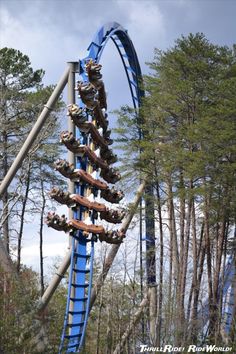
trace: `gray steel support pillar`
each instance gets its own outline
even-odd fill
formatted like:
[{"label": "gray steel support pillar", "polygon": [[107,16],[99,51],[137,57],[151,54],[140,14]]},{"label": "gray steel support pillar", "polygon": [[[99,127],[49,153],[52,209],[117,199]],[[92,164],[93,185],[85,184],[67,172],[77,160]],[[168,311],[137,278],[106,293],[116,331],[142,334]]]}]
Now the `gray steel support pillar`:
[{"label": "gray steel support pillar", "polygon": [[[74,104],[76,102],[75,93],[75,73],[77,72],[78,68],[78,62],[68,62],[69,71],[68,82],[68,88],[67,99],[68,105]],[[69,116],[68,121],[68,131],[73,133],[75,137],[75,126],[71,118]],[[75,167],[75,157],[74,153],[68,150],[68,162],[74,165]],[[74,184],[75,183],[70,180],[68,180],[68,191],[71,193],[75,193],[75,188]],[[73,212],[71,208],[69,208],[68,216],[70,220],[71,219],[73,218]],[[69,236],[69,246],[71,247],[72,238],[73,237]]]},{"label": "gray steel support pillar", "polygon": [[2,182],[0,188],[0,196],[2,196],[6,191],[12,180],[21,166],[23,161],[33,144],[46,120],[54,106],[56,102],[60,96],[67,82],[70,68],[68,67],[59,81],[53,92],[40,115],[22,147],[19,152],[16,158]]},{"label": "gray steel support pillar", "polygon": [[[75,102],[75,75],[77,67],[77,63],[73,62],[69,62],[68,65],[69,69],[68,86],[68,105],[74,104]],[[68,131],[73,133],[75,136],[75,126],[72,120],[73,119],[68,118]],[[73,152],[69,151],[68,152],[68,162],[75,165],[75,156]],[[74,193],[74,182],[73,182],[69,180],[68,185],[68,190],[70,193]],[[71,209],[69,209],[69,218],[73,218],[73,213]]]},{"label": "gray steel support pillar", "polygon": [[[68,105],[74,104],[75,102],[75,83],[76,63],[74,62],[70,62],[69,61],[68,66],[70,70],[69,72],[68,83]],[[71,118],[69,116],[68,121],[68,131],[73,133],[74,136],[76,136],[75,131],[75,126]],[[75,154],[69,150],[68,151],[68,162],[73,165],[76,166],[75,159]],[[68,191],[71,193],[75,193],[75,183],[70,180],[68,180]],[[73,219],[73,215],[74,213],[73,211],[70,207],[68,213],[69,219]],[[73,311],[74,305],[74,304],[71,300],[70,303],[70,311]],[[73,246],[72,245],[72,236],[69,236],[69,247]],[[74,297],[74,291],[76,291],[72,288],[71,292],[71,297]],[[69,314],[69,322],[71,322],[72,315]],[[71,329],[68,331],[71,332]]]}]

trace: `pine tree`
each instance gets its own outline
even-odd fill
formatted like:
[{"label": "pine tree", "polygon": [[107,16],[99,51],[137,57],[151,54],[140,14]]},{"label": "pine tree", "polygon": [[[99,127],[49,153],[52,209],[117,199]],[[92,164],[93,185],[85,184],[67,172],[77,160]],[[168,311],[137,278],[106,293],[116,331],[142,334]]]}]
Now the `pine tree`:
[{"label": "pine tree", "polygon": [[[197,339],[201,330],[201,319],[199,318],[201,294],[207,282],[209,303],[209,335],[213,343],[217,341],[220,335],[219,331],[221,319],[220,301],[221,291],[219,281],[223,266],[223,260],[227,246],[227,239],[234,221],[235,205],[235,190],[233,182],[235,178],[235,128],[236,104],[235,92],[236,86],[235,65],[236,61],[235,50],[211,44],[202,33],[178,39],[174,47],[164,52],[156,49],[154,61],[149,64],[153,74],[145,78],[146,98],[143,103],[142,116],[144,139],[140,142],[137,136],[138,129],[137,122],[127,108],[123,108],[119,116],[121,138],[120,141],[130,157],[135,156],[135,160],[129,159],[126,168],[134,177],[140,169],[147,174],[159,191],[155,205],[159,221],[165,229],[165,256],[169,258],[168,273],[169,290],[165,307],[163,328],[158,328],[159,337],[169,332],[169,339],[178,345],[185,343],[189,338],[188,329],[191,328],[190,337]],[[167,221],[160,218],[160,202]]]},{"label": "pine tree", "polygon": [[[29,90],[31,90],[41,83],[43,74],[42,70],[33,71],[28,57],[24,55],[19,51],[9,48],[4,48],[0,50],[0,90],[1,96],[0,127],[1,175],[1,180],[5,176],[12,162],[12,159],[19,144],[25,138],[26,128],[32,119],[32,110],[27,109],[26,98]],[[3,240],[6,248],[9,254],[9,202],[13,196],[9,195],[9,191],[6,191],[2,199],[2,226]]]},{"label": "pine tree", "polygon": [[[1,158],[0,162],[1,180],[5,176],[17,153],[22,145],[38,116],[42,110],[46,101],[53,91],[53,86],[43,87],[42,80],[44,73],[42,69],[34,71],[31,66],[29,58],[17,50],[10,48],[4,48],[0,50],[0,87],[1,97],[0,120],[0,148]],[[41,178],[46,178],[49,186],[55,178],[54,173],[50,173],[49,167],[53,165],[53,158],[56,159],[59,153],[58,137],[60,125],[56,115],[58,115],[62,107],[62,101],[60,100],[45,126],[40,133],[26,159],[17,175],[13,185],[7,190],[2,199],[1,228],[2,237],[1,242],[3,242],[8,253],[10,252],[10,237],[13,241],[12,246],[15,247],[14,239],[17,239],[17,269],[20,270],[21,256],[21,245],[26,214],[35,210],[34,204],[38,205],[35,196],[35,189],[39,184]],[[45,172],[40,174],[37,166],[40,165]],[[14,228],[10,227],[13,222]],[[47,177],[45,175],[47,169]],[[33,199],[33,203],[29,202]]]}]

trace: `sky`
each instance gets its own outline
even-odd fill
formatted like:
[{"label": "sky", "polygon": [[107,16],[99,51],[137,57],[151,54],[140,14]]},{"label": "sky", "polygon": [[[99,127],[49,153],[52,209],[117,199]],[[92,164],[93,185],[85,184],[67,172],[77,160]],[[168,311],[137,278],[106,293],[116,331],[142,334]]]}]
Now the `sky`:
[{"label": "sky", "polygon": [[[0,46],[15,48],[28,55],[35,70],[41,68],[45,70],[44,84],[56,84],[64,71],[68,61],[75,61],[86,56],[86,50],[97,30],[107,22],[115,21],[119,23],[126,29],[134,44],[143,73],[149,73],[149,67],[144,63],[153,61],[155,47],[164,50],[174,46],[175,39],[190,33],[203,32],[209,41],[215,44],[231,46],[236,42],[236,0],[95,0],[0,0]],[[112,43],[108,43],[101,60],[103,67],[103,76],[108,96],[109,111],[118,108],[124,104],[130,104],[131,100],[122,64]],[[44,252],[46,264],[51,264],[57,256],[63,256],[67,250],[67,243],[65,235],[52,230],[46,230]],[[32,223],[27,225],[24,243],[23,254],[24,262],[38,270],[38,236],[35,225]],[[65,210],[60,206],[59,213]],[[115,125],[114,117],[111,124]]]}]

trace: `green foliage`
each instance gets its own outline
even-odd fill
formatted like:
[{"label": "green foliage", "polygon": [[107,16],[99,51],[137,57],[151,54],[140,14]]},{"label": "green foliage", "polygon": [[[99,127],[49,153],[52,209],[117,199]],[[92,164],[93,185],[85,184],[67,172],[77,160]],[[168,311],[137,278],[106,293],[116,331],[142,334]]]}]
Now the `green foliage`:
[{"label": "green foliage", "polygon": [[[20,270],[22,240],[24,236],[24,226],[33,216],[35,229],[34,233],[37,237],[39,229],[42,238],[42,225],[48,201],[47,192],[52,185],[65,185],[64,181],[56,175],[52,168],[53,163],[58,157],[61,151],[61,147],[58,143],[60,124],[58,117],[65,105],[60,98],[57,104],[44,125],[10,187],[4,197],[3,202],[0,207],[2,211],[1,220],[1,232],[6,245],[10,245],[10,251],[17,250],[17,269]],[[55,86],[44,87],[42,83],[44,71],[40,70],[34,71],[28,57],[15,49],[3,48],[0,52],[0,98],[1,102],[0,111],[0,178],[4,177],[31,129],[53,91]],[[62,285],[58,290],[54,303],[50,305],[47,313],[41,319],[34,315],[40,295],[40,288],[36,274],[21,265],[20,277],[22,277],[22,288],[4,276],[0,291],[1,310],[3,311],[1,333],[5,333],[1,338],[1,352],[9,354],[21,353],[30,354],[41,351],[36,345],[36,334],[46,333],[47,353],[57,353],[65,306],[65,289]]]},{"label": "green foliage", "polygon": [[[17,50],[10,48],[4,48],[0,50],[0,87],[1,97],[0,120],[0,150],[2,155],[6,156],[7,162],[2,170],[4,174],[8,168],[17,151],[24,141],[51,94],[54,88],[53,86],[42,87],[42,78],[44,73],[42,69],[34,71],[31,66],[29,58]],[[63,107],[63,103],[60,99],[54,110],[45,127],[43,127],[40,135],[35,144],[43,140],[48,139],[47,146],[49,141],[55,141],[55,134],[58,130],[59,126],[55,113],[58,114]],[[57,148],[54,145],[54,150]]]},{"label": "green foliage", "polygon": [[0,77],[1,87],[8,90],[9,93],[15,90],[19,91],[27,89],[32,88],[41,83],[44,72],[42,69],[34,71],[33,70],[28,56],[23,54],[18,50],[11,48],[5,48],[0,49]]},{"label": "green foliage", "polygon": [[39,70],[33,71],[28,57],[22,54],[21,52],[11,48],[4,48],[0,50],[0,86],[1,98],[0,119],[1,125],[0,132],[1,136],[0,143],[1,141],[0,150],[4,149],[2,145],[7,138],[7,147],[10,153],[13,144],[16,145],[24,133],[27,126],[33,120],[36,114],[32,105],[29,105],[29,98],[37,89],[40,89],[42,78],[44,73],[43,70]]},{"label": "green foliage", "polygon": [[[40,298],[40,288],[38,274],[28,267],[22,267],[20,274],[20,284],[13,279],[9,279],[3,271],[0,272],[0,306],[1,310],[0,325],[0,349],[1,353],[8,354],[22,353],[23,354],[44,353],[53,354],[58,352],[58,345],[63,321],[66,298],[66,289],[63,284],[59,286],[52,302],[51,302],[42,318],[39,318],[36,314],[37,305]],[[37,345],[36,337],[42,329],[45,336],[46,346],[41,352]]]},{"label": "green foliage", "polygon": [[[10,48],[4,48],[0,50],[0,89],[1,95],[0,118],[0,152],[1,156],[0,163],[0,178],[4,177],[44,107],[45,104],[54,90],[54,86],[50,86],[44,87],[42,83],[44,72],[42,69],[34,71],[28,57],[17,50]],[[53,163],[58,157],[61,151],[61,147],[58,143],[60,124],[58,118],[65,104],[59,99],[53,111],[42,128],[29,153],[17,175],[17,177],[5,196],[4,206],[7,216],[3,215],[3,220],[6,219],[5,226],[5,234],[8,227],[9,234],[5,238],[13,239],[15,238],[22,239],[23,226],[19,232],[16,224],[24,222],[29,212],[40,212],[42,193],[37,192],[41,181],[49,188],[56,183],[64,184],[61,178],[55,174],[52,168]],[[21,210],[26,202],[25,215],[22,215]],[[14,231],[11,231],[12,220],[14,224]],[[10,203],[6,202],[10,197]],[[6,211],[11,209],[11,213]],[[19,198],[16,204],[16,198]],[[19,215],[19,221],[16,219]]]},{"label": "green foliage", "polygon": [[[140,114],[141,120],[128,108],[122,108],[119,114],[119,127],[118,131],[121,135],[120,144],[125,153],[123,162],[128,174],[135,177],[142,171],[149,177],[149,181],[155,188],[158,183],[161,193],[162,214],[170,210],[170,200],[173,200],[174,212],[167,219],[171,240],[175,237],[177,250],[176,259],[180,255],[179,266],[173,270],[177,278],[175,292],[179,292],[178,283],[184,270],[182,267],[184,255],[190,264],[193,262],[192,243],[196,242],[195,248],[202,253],[201,225],[206,226],[209,233],[208,270],[206,277],[213,287],[217,285],[220,273],[216,266],[216,262],[222,265],[222,254],[228,246],[227,241],[231,228],[235,224],[236,196],[235,182],[236,162],[236,77],[235,73],[236,61],[235,46],[231,48],[210,43],[202,33],[188,35],[177,40],[174,47],[164,51],[156,49],[153,62],[148,64],[153,73],[144,79],[146,94]],[[188,214],[188,206],[195,203],[194,220],[192,215]],[[139,140],[139,128],[143,134],[143,140]],[[205,273],[207,265],[204,263],[201,271]],[[204,227],[203,232],[204,243],[207,238]],[[156,235],[159,235],[159,227],[156,223]],[[171,252],[173,253],[173,241],[170,241]],[[188,295],[184,293],[181,297],[186,299]],[[215,274],[212,281],[210,271]],[[158,200],[154,204],[158,209]],[[224,242],[219,244],[221,236]],[[219,307],[217,295],[215,301]],[[186,269],[186,276],[191,277]],[[182,328],[177,328],[181,334]],[[196,270],[198,266],[196,256]],[[173,219],[174,225],[169,221]]]},{"label": "green foliage", "polygon": [[[165,181],[167,175],[171,175],[177,185],[180,171],[184,176],[185,181],[191,180],[196,182],[195,186],[200,193],[203,179],[214,188],[218,188],[218,183],[223,183],[231,186],[235,175],[235,163],[236,150],[235,145],[236,117],[236,77],[234,71],[236,60],[235,53],[232,49],[211,44],[203,34],[198,33],[177,39],[175,47],[164,52],[156,49],[154,61],[149,64],[153,74],[145,77],[146,96],[141,113],[143,124],[139,125],[134,113],[125,106],[119,113],[119,127],[117,131],[122,136],[119,140],[120,146],[125,152],[123,162],[127,170],[131,173],[140,168],[147,173],[153,175],[153,171],[156,165],[158,171],[158,178]],[[143,131],[144,139],[139,141],[138,129]]]},{"label": "green foliage", "polygon": [[[29,269],[24,268],[21,273],[20,280],[22,283],[22,287],[19,287],[19,285],[14,279],[10,280],[2,270],[1,272],[0,295],[0,303],[1,313],[0,324],[1,328],[0,333],[0,344],[1,352],[11,354],[18,352],[23,352],[24,345],[29,346],[29,340],[30,336],[27,332],[29,331],[28,327],[32,319],[30,315],[33,306],[38,298],[39,293],[37,287],[37,275]],[[26,336],[27,339],[21,341],[23,332]]]}]

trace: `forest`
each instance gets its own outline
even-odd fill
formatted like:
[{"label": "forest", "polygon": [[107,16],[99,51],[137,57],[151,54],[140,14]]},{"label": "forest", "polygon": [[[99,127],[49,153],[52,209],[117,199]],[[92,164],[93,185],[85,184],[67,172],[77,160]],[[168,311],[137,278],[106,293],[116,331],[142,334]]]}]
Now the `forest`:
[{"label": "forest", "polygon": [[[174,46],[165,51],[154,49],[154,59],[148,65],[150,74],[143,77],[142,84],[145,94],[139,114],[127,105],[116,110],[117,126],[113,132],[119,157],[119,167],[122,172],[121,189],[133,196],[141,182],[146,183],[143,196],[126,237],[97,296],[90,314],[83,354],[138,354],[142,345],[160,347],[167,344],[178,347],[211,345],[228,346],[236,353],[236,230],[236,183],[236,45],[231,48],[210,43],[203,33],[196,33],[177,39]],[[62,122],[66,115],[66,104],[61,97],[11,185],[3,195],[0,206],[0,353],[5,354],[57,353],[61,334],[66,303],[68,275],[65,276],[45,310],[39,313],[38,308],[42,296],[59,264],[50,272],[44,266],[43,246],[46,213],[57,205],[49,198],[48,192],[53,186],[60,185],[66,187],[66,180],[53,171],[53,163],[64,149],[58,143]],[[5,176],[54,87],[42,84],[44,73],[42,69],[34,71],[28,57],[16,49],[4,48],[0,50],[0,83],[1,87],[0,126],[0,181]],[[24,265],[22,254],[26,225],[33,220],[37,220],[38,247],[40,258],[40,273]],[[229,319],[224,309],[224,279],[228,261],[234,263],[234,278],[232,284],[234,300],[229,332],[224,329]],[[94,285],[98,281],[112,246],[102,243],[98,249],[95,260]],[[126,199],[126,209],[132,208]]]}]

